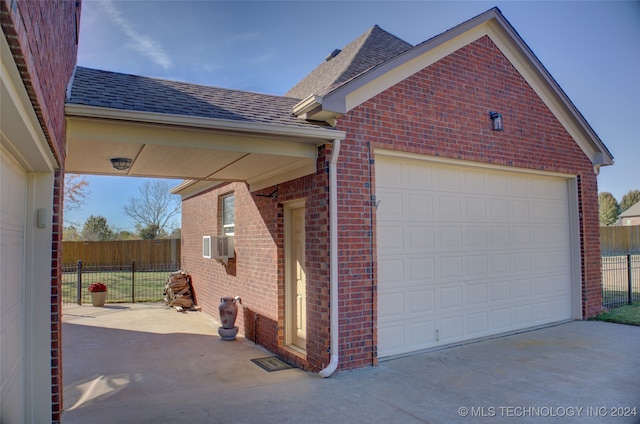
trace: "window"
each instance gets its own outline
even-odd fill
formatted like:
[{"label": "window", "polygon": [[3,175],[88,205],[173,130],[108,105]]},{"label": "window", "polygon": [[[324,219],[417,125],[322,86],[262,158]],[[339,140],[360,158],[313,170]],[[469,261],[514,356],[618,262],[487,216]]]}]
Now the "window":
[{"label": "window", "polygon": [[230,194],[225,196],[221,198],[222,214],[222,235],[227,236],[234,236],[234,208],[234,194]]},{"label": "window", "polygon": [[203,236],[203,257],[206,258],[211,258],[211,236]]}]

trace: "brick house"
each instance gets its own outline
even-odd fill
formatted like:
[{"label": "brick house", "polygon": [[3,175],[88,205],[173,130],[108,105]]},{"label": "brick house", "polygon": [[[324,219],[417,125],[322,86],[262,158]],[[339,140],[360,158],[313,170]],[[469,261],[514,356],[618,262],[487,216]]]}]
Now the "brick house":
[{"label": "brick house", "polygon": [[182,266],[192,277],[198,302],[205,312],[217,317],[217,306],[222,296],[240,296],[243,302],[237,324],[241,334],[300,367],[329,376],[335,371],[375,365],[378,360],[542,325],[594,316],[601,308],[597,175],[599,167],[612,164],[612,155],[536,57],[497,9],[492,9],[416,46],[411,45],[375,26],[342,49],[331,52],[326,61],[283,96],[272,96],[82,68],[77,68],[71,97],[67,104],[68,172],[113,173],[108,158],[134,158],[130,168],[119,172],[128,175],[185,178],[173,191],[183,197]]},{"label": "brick house", "polygon": [[621,213],[616,225],[629,226],[640,225],[640,201]]},{"label": "brick house", "polygon": [[65,93],[76,63],[80,1],[61,1],[53,2],[0,0],[2,34],[1,43],[2,64],[0,100],[0,179],[1,183],[0,253],[1,288],[0,307],[0,421],[10,423],[32,423],[59,422],[62,410],[62,387],[60,318],[61,308],[60,285],[61,257],[63,171],[65,162],[65,122],[64,111]]}]

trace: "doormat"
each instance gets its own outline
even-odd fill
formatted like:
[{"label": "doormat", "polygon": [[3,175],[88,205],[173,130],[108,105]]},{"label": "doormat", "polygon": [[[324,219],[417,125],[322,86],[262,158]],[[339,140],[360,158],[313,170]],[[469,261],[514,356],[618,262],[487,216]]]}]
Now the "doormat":
[{"label": "doormat", "polygon": [[250,360],[259,366],[269,372],[282,370],[287,369],[294,368],[294,367],[281,360],[274,356],[270,357],[260,358]]}]

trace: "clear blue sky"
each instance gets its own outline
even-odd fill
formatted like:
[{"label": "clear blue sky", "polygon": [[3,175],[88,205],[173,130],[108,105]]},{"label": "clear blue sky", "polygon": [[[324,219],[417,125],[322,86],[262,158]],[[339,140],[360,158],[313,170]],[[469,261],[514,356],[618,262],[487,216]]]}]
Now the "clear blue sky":
[{"label": "clear blue sky", "polygon": [[[334,49],[343,47],[375,24],[414,45],[430,38],[493,7],[497,6],[574,103],[615,157],[615,166],[602,168],[599,178],[599,191],[610,191],[618,200],[631,189],[640,189],[640,3],[636,1],[534,1],[487,2],[483,1],[256,1],[165,1],[83,0],[78,65],[94,68],[258,92],[281,95],[324,60],[325,56]],[[134,225],[121,213],[125,201],[136,193],[143,179],[87,176],[91,190],[90,202],[81,209],[65,215],[67,222],[82,223],[91,214],[105,216],[110,224],[119,229],[131,229]]]}]

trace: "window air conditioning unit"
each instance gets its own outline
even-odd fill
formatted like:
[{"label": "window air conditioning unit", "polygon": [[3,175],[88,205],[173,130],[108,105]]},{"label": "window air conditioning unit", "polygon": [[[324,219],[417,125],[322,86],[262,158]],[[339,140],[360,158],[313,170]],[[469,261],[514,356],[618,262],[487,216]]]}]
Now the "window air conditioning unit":
[{"label": "window air conditioning unit", "polygon": [[212,236],[212,258],[223,261],[226,265],[228,263],[228,259],[234,257],[234,236]]}]

